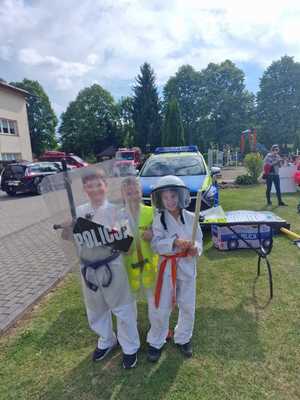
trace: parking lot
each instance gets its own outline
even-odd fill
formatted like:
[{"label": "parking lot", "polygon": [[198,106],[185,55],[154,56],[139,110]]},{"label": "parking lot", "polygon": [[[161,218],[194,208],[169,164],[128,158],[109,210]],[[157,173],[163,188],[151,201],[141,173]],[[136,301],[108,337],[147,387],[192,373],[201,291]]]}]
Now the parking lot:
[{"label": "parking lot", "polygon": [[38,196],[26,194],[21,194],[14,197],[10,197],[4,192],[0,190],[0,217],[1,221],[0,238],[14,232],[18,231],[28,226],[39,222],[48,217],[48,211],[41,196]]},{"label": "parking lot", "polygon": [[1,222],[0,231],[0,304],[0,332],[5,330],[29,308],[46,292],[62,278],[70,267],[63,254],[58,238],[52,228],[52,224],[49,218],[47,207],[44,203],[42,196],[26,195],[18,195],[14,197],[10,197],[0,190],[0,218]]}]

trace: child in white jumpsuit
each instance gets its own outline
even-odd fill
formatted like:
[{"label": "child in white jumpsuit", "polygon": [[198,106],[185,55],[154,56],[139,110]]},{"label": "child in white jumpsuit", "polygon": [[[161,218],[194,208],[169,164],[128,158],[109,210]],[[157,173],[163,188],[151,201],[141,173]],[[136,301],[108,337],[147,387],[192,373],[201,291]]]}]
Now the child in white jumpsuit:
[{"label": "child in white jumpsuit", "polygon": [[[88,320],[90,327],[99,337],[97,346],[93,354],[93,361],[101,360],[119,343],[123,352],[123,368],[133,368],[137,362],[137,352],[140,346],[140,342],[137,327],[137,314],[136,303],[129,286],[127,274],[120,254],[112,255],[111,247],[103,246],[93,248],[82,245],[77,241],[81,262],[82,284]],[[83,189],[89,198],[89,202],[76,208],[76,218],[82,217],[103,225],[109,228],[116,229],[120,221],[117,208],[106,200],[107,184],[104,171],[98,168],[91,171],[87,170],[82,177]],[[85,265],[98,259],[104,260],[110,257],[114,259],[108,262],[108,267],[94,269],[87,268],[83,277],[83,270]],[[117,337],[113,331],[112,314],[116,315],[117,325]]]},{"label": "child in white jumpsuit", "polygon": [[178,321],[174,331],[174,341],[185,356],[192,357],[191,337],[193,332],[195,313],[197,257],[202,251],[202,232],[198,223],[196,234],[195,243],[192,243],[192,235],[194,220],[194,214],[185,210],[190,201],[189,191],[180,178],[173,176],[167,176],[160,178],[152,193],[152,203],[160,212],[155,216],[152,228],[153,232],[152,247],[160,256],[158,277],[155,292],[148,300],[149,319],[151,326],[147,336],[148,348],[148,360],[154,362],[158,360],[167,337],[169,326],[169,316],[176,303],[179,309]]}]

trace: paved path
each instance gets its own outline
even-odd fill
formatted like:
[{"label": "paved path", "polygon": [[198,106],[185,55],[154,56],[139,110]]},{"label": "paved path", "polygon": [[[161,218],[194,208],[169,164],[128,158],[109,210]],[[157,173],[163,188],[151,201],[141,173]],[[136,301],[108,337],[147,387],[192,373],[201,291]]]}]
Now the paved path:
[{"label": "paved path", "polygon": [[0,333],[4,331],[65,275],[70,268],[70,263],[66,259],[62,250],[60,242],[56,234],[52,229],[52,222],[48,215],[48,211],[41,196],[21,195],[11,199],[4,193],[0,191],[0,318]]},{"label": "paved path", "polygon": [[247,172],[246,168],[242,166],[237,166],[239,167],[226,167],[222,168],[221,173],[221,178],[218,180],[221,182],[234,182],[237,176],[246,174]]}]

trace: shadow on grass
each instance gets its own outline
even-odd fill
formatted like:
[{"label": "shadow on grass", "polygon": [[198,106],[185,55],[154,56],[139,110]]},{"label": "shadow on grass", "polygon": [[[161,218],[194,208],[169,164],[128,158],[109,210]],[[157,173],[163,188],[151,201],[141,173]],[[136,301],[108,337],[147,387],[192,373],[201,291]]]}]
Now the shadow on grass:
[{"label": "shadow on grass", "polygon": [[[106,360],[95,364],[91,360],[91,354],[97,338],[89,330],[81,308],[71,308],[62,312],[39,341],[50,357],[48,362],[52,363],[58,354],[65,352],[67,357],[72,349],[78,354],[78,363],[73,353],[72,360],[62,362],[67,363],[59,367],[60,373],[51,374],[40,398],[45,400],[110,399],[127,400],[144,399],[164,399],[175,383],[177,375],[183,364],[191,362],[182,357],[175,345],[167,344],[158,364],[152,364],[147,361],[145,337],[149,326],[147,318],[147,307],[145,303],[139,303],[139,324],[142,346],[140,351],[137,368],[128,371],[121,368],[122,356],[120,348],[116,349]],[[264,361],[264,350],[259,340],[255,316],[245,308],[250,304],[240,303],[236,307],[229,309],[203,307],[196,309],[196,320],[193,339],[194,355],[192,362],[199,362],[206,358],[215,358],[223,361],[238,360],[244,360],[248,362]],[[177,317],[177,312],[173,312],[170,325],[174,327]]]},{"label": "shadow on grass", "polygon": [[80,305],[82,306],[70,307],[61,312],[58,317],[50,326],[44,335],[40,337],[39,344],[46,350],[50,350],[62,348],[65,350],[69,350],[73,348],[83,348],[88,345],[91,340],[94,336],[89,329],[84,305]]},{"label": "shadow on grass", "polygon": [[[271,304],[272,300],[270,296],[269,288],[268,286],[267,296],[266,300],[262,300],[260,294],[257,294],[256,286],[258,285],[259,279],[264,279],[264,278],[265,277],[257,276],[256,276],[253,282],[252,291],[253,297],[253,301],[252,301],[256,311],[258,313],[259,310],[263,310],[265,309]],[[265,278],[266,279],[268,279],[268,277]]]},{"label": "shadow on grass", "polygon": [[265,357],[263,347],[259,340],[257,325],[257,321],[254,314],[246,310],[246,303],[241,303],[234,308],[229,309],[199,308],[196,312],[196,320],[193,340],[195,351],[195,356],[203,356],[214,357],[225,360],[244,360],[249,362],[254,361],[263,361]]},{"label": "shadow on grass", "polygon": [[91,362],[90,357],[87,357],[72,370],[69,375],[53,381],[47,385],[47,391],[41,397],[41,399],[48,400],[55,400],[100,399],[108,399],[131,400],[144,399],[142,400],[164,399],[174,383],[179,369],[184,361],[178,353],[168,354],[164,351],[161,358],[157,364],[152,364],[146,361],[145,355],[139,355],[139,365],[134,370],[125,370],[120,367],[121,357],[120,351],[116,351],[110,356],[108,360],[96,364]]},{"label": "shadow on grass", "polygon": [[239,249],[235,251],[234,250],[230,251],[221,251],[215,248],[214,248],[212,244],[211,247],[207,248],[204,249],[204,255],[210,260],[215,260],[219,259],[231,261],[229,260],[243,257],[251,258],[255,261],[257,259],[257,255],[255,251],[247,249]]}]

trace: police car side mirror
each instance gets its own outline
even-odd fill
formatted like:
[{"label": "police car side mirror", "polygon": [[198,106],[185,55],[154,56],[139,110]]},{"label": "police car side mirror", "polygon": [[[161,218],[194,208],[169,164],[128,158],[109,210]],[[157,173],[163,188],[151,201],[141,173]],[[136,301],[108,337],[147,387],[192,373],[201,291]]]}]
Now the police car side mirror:
[{"label": "police car side mirror", "polygon": [[213,176],[220,175],[221,173],[221,168],[217,167],[211,167],[211,175]]}]

